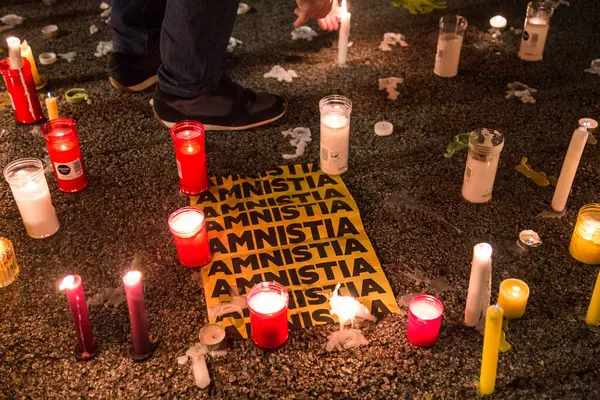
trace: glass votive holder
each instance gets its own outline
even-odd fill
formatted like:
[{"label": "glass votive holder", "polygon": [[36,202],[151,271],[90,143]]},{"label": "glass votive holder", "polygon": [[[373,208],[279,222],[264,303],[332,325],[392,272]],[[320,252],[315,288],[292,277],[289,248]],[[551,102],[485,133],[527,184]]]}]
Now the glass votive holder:
[{"label": "glass votive holder", "polygon": [[209,263],[212,255],[210,250],[205,219],[205,214],[199,209],[192,207],[184,207],[172,213],[169,218],[168,222],[177,250],[180,263],[186,267],[194,268],[203,267]]},{"label": "glass votive holder", "polygon": [[16,258],[14,248],[11,241],[5,238],[0,238],[0,287],[5,287],[9,285],[16,280],[19,274],[19,269]]},{"label": "glass votive holder", "polygon": [[600,203],[591,203],[583,206],[579,211],[576,224],[572,236],[569,248],[571,255],[577,260],[585,264],[594,265],[600,264]]},{"label": "glass votive holder", "polygon": [[8,164],[4,170],[4,176],[10,187],[26,229],[28,235],[33,238],[45,238],[52,235],[57,232],[60,226],[55,210],[52,204],[49,189],[44,174],[44,168],[42,162],[38,159],[28,158],[14,161]]},{"label": "glass votive holder", "polygon": [[504,138],[503,134],[495,130],[484,128],[473,131],[470,135],[468,153],[464,176],[463,184],[461,193],[466,200],[473,203],[485,203],[491,199],[500,156],[504,146]]},{"label": "glass votive holder", "polygon": [[85,173],[83,160],[80,145],[78,139],[77,127],[74,120],[67,118],[59,118],[48,121],[41,128],[41,133],[46,142],[49,155],[57,182],[58,187],[61,191],[68,192],[77,192],[85,188],[88,184],[88,180]]},{"label": "glass votive holder", "polygon": [[209,179],[207,171],[204,137],[204,127],[200,122],[187,120],[175,124],[171,129],[171,136],[174,143],[177,167],[181,192],[188,195],[197,195],[209,188]]},{"label": "glass votive holder", "polygon": [[348,167],[349,151],[350,117],[352,109],[352,103],[347,97],[335,95],[322,98],[319,103],[320,113],[320,167],[323,172],[330,175],[339,175],[347,171]]},{"label": "glass votive holder", "polygon": [[288,337],[288,305],[289,297],[286,289],[278,283],[274,282],[261,282],[252,287],[247,296],[248,307],[250,312],[251,322],[251,335],[254,342],[260,348],[272,349],[277,348],[284,344]]},{"label": "glass votive holder", "polygon": [[439,334],[443,313],[443,305],[440,300],[430,295],[421,294],[414,297],[408,302],[407,331],[407,339],[414,345],[420,347],[429,347],[435,344]]},{"label": "glass votive holder", "polygon": [[544,49],[548,34],[550,20],[554,12],[554,8],[549,2],[539,1],[532,1],[528,3],[525,22],[520,46],[518,55],[521,60],[528,61],[538,61],[542,59]]},{"label": "glass votive holder", "polygon": [[448,15],[440,18],[439,25],[439,33],[437,47],[436,59],[434,69],[434,73],[441,77],[453,77],[457,75],[464,34],[468,24],[467,20],[463,17],[458,15]]}]

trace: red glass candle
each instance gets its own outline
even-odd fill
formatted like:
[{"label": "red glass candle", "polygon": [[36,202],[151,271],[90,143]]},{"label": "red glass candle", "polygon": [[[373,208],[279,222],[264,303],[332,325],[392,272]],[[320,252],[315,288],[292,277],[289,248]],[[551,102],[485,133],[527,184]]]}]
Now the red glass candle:
[{"label": "red glass candle", "polygon": [[209,186],[209,180],[206,165],[206,158],[204,142],[204,127],[201,123],[194,121],[182,121],[171,127],[171,135],[174,143],[178,173],[180,181],[180,191],[189,195],[197,195],[206,190]]},{"label": "red glass candle", "polygon": [[255,344],[259,347],[269,349],[277,348],[284,344],[288,337],[288,294],[285,288],[281,285],[275,282],[262,282],[252,287],[247,296],[248,307],[250,312],[252,338]]},{"label": "red glass candle", "polygon": [[169,226],[172,233],[178,254],[180,263],[187,267],[202,267],[208,264],[211,258],[204,213],[199,209],[192,207],[184,207],[171,214],[169,218]]},{"label": "red glass candle", "polygon": [[71,311],[75,329],[77,335],[76,356],[81,359],[86,360],[92,358],[95,354],[97,350],[97,344],[92,331],[86,300],[80,275],[68,275],[63,280],[59,288],[65,291],[67,296]]},{"label": "red glass candle", "polygon": [[123,280],[129,311],[133,342],[133,351],[135,356],[139,358],[144,358],[153,351],[148,334],[148,324],[147,313],[145,307],[141,280],[142,274],[138,271],[130,271],[124,276]]},{"label": "red glass candle", "polygon": [[22,67],[15,69],[11,68],[9,58],[0,61],[0,72],[3,75],[7,90],[11,98],[16,120],[21,123],[26,124],[32,124],[40,121],[43,117],[42,109],[37,94],[34,80],[31,71],[31,67],[29,62],[26,58],[22,58]]},{"label": "red glass candle", "polygon": [[76,192],[85,188],[88,184],[88,180],[85,173],[83,160],[80,146],[78,141],[77,128],[75,121],[67,118],[57,118],[46,123],[41,127],[41,132],[45,140],[59,189],[65,192]]},{"label": "red glass candle", "polygon": [[440,300],[432,296],[422,294],[414,297],[408,302],[407,335],[408,339],[413,345],[421,347],[431,347],[437,340],[440,329],[443,312],[443,306]]}]

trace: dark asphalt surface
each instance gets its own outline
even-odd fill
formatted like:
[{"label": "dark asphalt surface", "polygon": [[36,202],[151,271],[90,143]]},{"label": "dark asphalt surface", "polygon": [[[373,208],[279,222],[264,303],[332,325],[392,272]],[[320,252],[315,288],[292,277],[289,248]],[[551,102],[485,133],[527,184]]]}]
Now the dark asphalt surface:
[{"label": "dark asphalt surface", "polygon": [[[510,324],[509,339],[514,349],[500,356],[496,395],[497,399],[591,399],[600,397],[600,330],[583,322],[598,268],[577,263],[567,251],[578,208],[598,199],[599,147],[587,145],[563,219],[535,218],[549,206],[553,189],[540,187],[513,170],[524,155],[535,169],[557,176],[572,133],[581,117],[599,118],[600,76],[584,73],[591,60],[600,56],[599,4],[592,0],[573,0],[571,6],[559,8],[552,19],[544,60],[530,65],[515,56],[519,37],[507,31],[501,51],[480,52],[471,46],[488,27],[489,18],[502,11],[511,26],[522,29],[527,1],[451,1],[448,9],[417,17],[390,5],[391,0],[354,1],[348,69],[335,67],[335,35],[323,34],[311,42],[291,41],[293,1],[249,0],[255,11],[239,17],[233,36],[244,42],[227,60],[232,76],[244,85],[288,96],[289,113],[274,125],[243,133],[225,132],[206,135],[210,174],[251,173],[285,163],[280,154],[293,151],[280,131],[300,126],[310,127],[316,139],[299,162],[318,162],[318,99],[333,92],[351,97],[353,103],[350,171],[343,177],[361,210],[363,221],[399,302],[412,293],[431,291],[431,285],[410,277],[416,272],[447,287],[440,296],[446,310],[439,342],[431,349],[414,348],[405,338],[405,316],[398,314],[362,327],[370,345],[341,353],[325,353],[326,337],[335,327],[326,326],[293,332],[286,346],[266,355],[249,341],[236,341],[226,358],[207,360],[213,383],[204,391],[195,387],[189,368],[175,362],[195,340],[207,317],[203,293],[189,272],[179,265],[166,221],[169,213],[189,202],[179,194],[173,148],[168,132],[153,119],[149,95],[120,94],[107,83],[106,59],[92,56],[99,40],[110,40],[110,30],[101,20],[97,1],[62,1],[49,8],[34,0],[3,0],[0,14],[17,13],[27,20],[11,32],[30,42],[35,53],[78,51],[76,61],[38,67],[49,79],[48,91],[61,96],[71,87],[86,87],[94,104],[71,105],[60,99],[61,115],[77,120],[91,186],[76,195],[58,192],[53,176],[47,176],[62,228],[52,239],[28,239],[7,183],[0,180],[0,235],[12,239],[22,271],[18,281],[0,292],[0,398],[317,398],[476,398],[482,343],[481,334],[462,325],[473,244],[486,240],[494,246],[493,299],[503,278],[518,277],[529,283],[531,294],[525,317]],[[145,290],[152,336],[162,343],[152,360],[136,365],[125,354],[130,345],[127,307],[91,307],[90,315],[102,351],[94,361],[78,364],[71,355],[75,339],[66,297],[57,289],[59,280],[68,273],[81,274],[88,298],[105,289],[116,287],[136,251],[142,253]],[[461,151],[448,161],[442,154],[454,135],[480,127],[494,128],[507,135],[491,203],[483,205],[467,204],[460,196],[466,153]],[[446,13],[459,13],[470,21],[458,77],[448,80],[433,75],[437,19]],[[0,112],[0,167],[19,157],[44,157],[43,140],[15,122],[10,109]],[[536,229],[544,243],[537,251],[518,256],[512,247],[521,229]],[[506,84],[517,80],[537,89],[535,106],[504,98]],[[396,103],[377,90],[377,77],[406,76]],[[382,53],[377,47],[385,31],[405,34],[409,47]],[[261,77],[276,64],[296,70],[300,77],[289,84]],[[383,118],[395,124],[395,134],[385,138],[373,137],[372,126]],[[62,35],[52,40],[43,39],[39,29],[50,22],[59,25]],[[101,30],[92,37],[88,30],[93,23]]]}]

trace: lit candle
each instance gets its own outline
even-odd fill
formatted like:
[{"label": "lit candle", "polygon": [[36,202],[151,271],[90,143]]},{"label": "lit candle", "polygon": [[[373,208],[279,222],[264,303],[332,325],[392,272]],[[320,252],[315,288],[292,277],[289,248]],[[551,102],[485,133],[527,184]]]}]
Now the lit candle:
[{"label": "lit candle", "polygon": [[580,127],[574,131],[571,139],[566,156],[563,163],[561,171],[554,194],[551,205],[553,210],[557,212],[561,212],[564,210],[575,176],[579,164],[588,139],[588,130],[584,127]]},{"label": "lit candle", "polygon": [[572,256],[577,260],[583,263],[593,265],[600,264],[600,204],[594,203],[585,205],[580,209],[571,240],[569,249]]},{"label": "lit candle", "polygon": [[45,103],[47,110],[48,114],[48,118],[49,120],[53,120],[59,118],[59,114],[58,110],[57,99],[56,97],[52,97],[50,93],[47,93],[48,97],[45,99]]},{"label": "lit candle", "polygon": [[213,351],[218,350],[224,347],[225,342],[226,332],[224,328],[217,324],[207,324],[200,330],[199,335],[200,343],[204,345],[209,351]]},{"label": "lit candle", "polygon": [[338,44],[338,66],[345,66],[348,49],[348,46],[350,30],[351,14],[347,10],[346,0],[342,0],[342,3],[340,11],[340,24]]},{"label": "lit candle", "polygon": [[521,318],[525,312],[526,307],[529,295],[529,287],[524,281],[517,279],[507,279],[501,282],[498,297],[498,304],[503,310],[505,318]]},{"label": "lit candle", "polygon": [[45,140],[59,189],[65,192],[77,192],[85,188],[88,184],[88,180],[84,169],[84,165],[80,145],[78,140],[77,127],[75,121],[67,118],[59,118],[50,120],[41,127],[41,133]]},{"label": "lit candle", "polygon": [[4,172],[5,179],[9,184],[27,232],[32,238],[44,238],[52,235],[58,231],[60,225],[56,216],[55,210],[52,204],[49,189],[44,174],[44,170],[42,162],[37,159],[21,159],[12,162],[5,167]]},{"label": "lit candle", "polygon": [[599,271],[596,282],[590,302],[586,316],[586,324],[593,326],[600,326],[600,273]]},{"label": "lit candle", "polygon": [[251,321],[251,335],[253,340],[258,347],[271,349],[279,347],[284,344],[288,337],[288,294],[285,288],[280,284],[273,282],[262,282],[254,286],[247,295],[248,307],[250,311]]},{"label": "lit candle", "polygon": [[211,258],[204,213],[199,209],[191,207],[184,207],[171,214],[169,218],[169,224],[178,253],[180,263],[187,267],[202,267],[208,264]]},{"label": "lit candle", "polygon": [[16,280],[19,274],[19,269],[16,258],[14,248],[10,240],[0,237],[0,288],[5,287],[9,285]]},{"label": "lit candle", "polygon": [[8,37],[7,40],[9,55],[9,64],[11,69],[18,69],[22,68],[23,63],[21,53],[21,43],[19,38],[13,37]]},{"label": "lit candle", "polygon": [[142,274],[138,271],[130,271],[123,277],[123,281],[128,305],[133,342],[133,352],[135,357],[144,359],[152,353],[152,346],[148,334],[148,324],[147,313],[144,304],[144,300],[141,280]]},{"label": "lit candle", "polygon": [[171,136],[173,140],[175,149],[177,167],[181,192],[190,195],[197,195],[209,188],[209,181],[206,164],[206,158],[204,142],[204,127],[201,123],[194,121],[182,121],[171,127]]},{"label": "lit candle", "polygon": [[482,357],[480,380],[480,385],[479,390],[482,395],[491,395],[494,391],[496,378],[500,341],[502,332],[503,316],[503,310],[497,304],[487,308]]},{"label": "lit candle", "polygon": [[502,16],[499,15],[492,17],[489,22],[492,27],[495,28],[500,29],[505,28],[507,24],[507,19]]},{"label": "lit candle", "polygon": [[423,294],[413,297],[408,304],[407,329],[407,338],[413,345],[421,347],[429,347],[434,345],[437,340],[439,334],[443,312],[443,306],[440,300],[432,296]]},{"label": "lit candle", "polygon": [[32,75],[36,86],[40,86],[42,82],[41,78],[38,72],[37,66],[35,62],[35,59],[33,55],[32,50],[25,39],[20,46],[20,50],[21,56],[27,59],[30,65]]},{"label": "lit candle", "polygon": [[349,154],[350,116],[352,108],[352,103],[347,97],[333,95],[322,98],[319,105],[321,117],[320,122],[320,167],[323,172],[330,175],[339,175],[347,171]]},{"label": "lit candle", "polygon": [[95,354],[97,350],[97,344],[93,334],[81,278],[79,275],[68,275],[63,280],[58,289],[65,291],[68,299],[72,315],[74,325],[77,336],[76,357],[85,360],[92,358]]},{"label": "lit candle", "polygon": [[491,273],[492,263],[491,259],[492,251],[492,247],[487,243],[480,243],[473,247],[473,255],[471,272],[465,311],[465,324],[471,327],[476,326],[480,320],[483,313],[489,306],[491,286]]},{"label": "lit candle", "polygon": [[434,69],[434,73],[441,77],[453,77],[457,74],[462,46],[464,34],[468,24],[467,20],[463,17],[458,15],[448,15],[440,18],[439,25],[440,29],[438,38],[436,58]]},{"label": "lit candle", "polygon": [[538,61],[542,59],[544,49],[548,33],[550,19],[553,14],[554,10],[551,4],[541,1],[531,1],[528,5],[527,10],[527,14],[523,31],[521,43],[518,55],[520,59],[527,61]]}]

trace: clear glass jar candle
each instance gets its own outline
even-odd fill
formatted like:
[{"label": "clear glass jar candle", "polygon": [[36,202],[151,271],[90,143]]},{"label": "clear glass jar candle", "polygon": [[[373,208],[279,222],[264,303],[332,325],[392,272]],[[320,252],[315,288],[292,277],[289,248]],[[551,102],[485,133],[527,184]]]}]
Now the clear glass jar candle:
[{"label": "clear glass jar candle", "polygon": [[274,282],[262,282],[252,287],[247,296],[248,307],[250,312],[251,322],[251,336],[257,347],[271,349],[277,348],[284,344],[288,337],[288,305],[289,297],[286,289],[278,283]]},{"label": "clear glass jar candle", "polygon": [[192,207],[184,207],[171,214],[168,221],[169,225],[177,250],[180,263],[187,267],[202,267],[206,265],[210,262],[212,256],[210,250],[204,213],[199,209]]},{"label": "clear glass jar candle", "polygon": [[323,172],[330,175],[340,175],[348,170],[350,122],[350,116],[352,109],[352,103],[347,97],[333,95],[322,98],[319,103],[320,113],[320,167]]},{"label": "clear glass jar candle", "polygon": [[44,238],[52,235],[57,232],[60,226],[55,210],[52,204],[49,189],[44,174],[44,168],[41,160],[30,158],[13,161],[4,168],[4,175],[6,180],[9,184],[28,235],[33,238]]},{"label": "clear glass jar candle", "polygon": [[500,132],[483,128],[477,130],[472,133],[469,139],[469,147],[462,191],[463,197],[470,202],[475,203],[483,203],[489,201],[491,198],[500,155],[504,145],[504,137]]},{"label": "clear glass jar candle", "polygon": [[77,127],[74,120],[67,118],[58,118],[47,122],[41,128],[41,132],[46,142],[48,151],[52,164],[58,187],[61,191],[68,192],[77,192],[85,188],[88,184],[88,180],[85,171],[80,145],[78,139]]},{"label": "clear glass jar candle", "polygon": [[553,14],[554,9],[550,3],[539,1],[533,1],[528,3],[526,16],[519,53],[519,58],[526,61],[538,61],[542,59],[549,28],[550,20]]},{"label": "clear glass jar candle", "polygon": [[569,248],[571,255],[577,260],[585,264],[594,265],[600,264],[600,203],[592,203],[585,205],[580,209],[575,227],[572,236]]},{"label": "clear glass jar candle", "polygon": [[420,347],[429,347],[434,345],[437,340],[439,334],[444,308],[440,300],[430,295],[421,294],[414,297],[408,302],[407,331],[407,339],[414,345]]},{"label": "clear glass jar candle", "polygon": [[209,188],[209,179],[207,171],[204,138],[204,127],[200,122],[192,121],[181,121],[171,128],[171,136],[174,143],[177,167],[180,184],[180,191],[188,195],[197,195]]},{"label": "clear glass jar candle", "polygon": [[448,15],[440,18],[439,25],[439,32],[435,65],[434,69],[434,73],[441,77],[453,77],[457,75],[464,34],[468,24],[467,20],[463,17],[458,15]]}]

